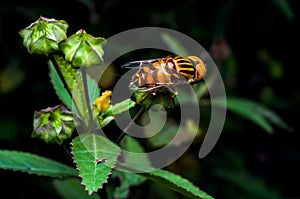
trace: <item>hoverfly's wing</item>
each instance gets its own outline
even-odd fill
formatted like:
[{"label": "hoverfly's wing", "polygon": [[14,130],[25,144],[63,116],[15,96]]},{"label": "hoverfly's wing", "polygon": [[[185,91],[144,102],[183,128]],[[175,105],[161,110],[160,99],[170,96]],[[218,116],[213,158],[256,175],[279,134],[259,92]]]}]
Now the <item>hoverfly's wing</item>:
[{"label": "hoverfly's wing", "polygon": [[149,92],[154,91],[154,92],[161,89],[166,88],[169,93],[177,95],[178,93],[177,89],[175,88],[173,84],[169,83],[160,83],[162,84],[158,83],[156,86],[150,87],[145,86],[143,87],[138,87],[136,84],[132,83],[129,85],[129,89],[133,92],[137,91],[140,92]]},{"label": "hoverfly's wing", "polygon": [[149,59],[145,60],[134,61],[128,62],[122,65],[121,64],[121,68],[138,68],[143,66],[144,65],[148,65],[153,63],[159,60],[165,60],[165,58],[157,58],[153,59]]},{"label": "hoverfly's wing", "polygon": [[168,90],[167,91],[176,95],[177,93],[176,89],[175,88],[173,83],[178,84],[180,80],[187,81],[180,78],[180,76],[175,69],[167,68],[166,67],[163,62],[156,61],[147,65],[145,62],[144,66],[140,67],[139,70],[133,77],[129,87],[131,91],[147,92],[161,90],[164,88]]}]

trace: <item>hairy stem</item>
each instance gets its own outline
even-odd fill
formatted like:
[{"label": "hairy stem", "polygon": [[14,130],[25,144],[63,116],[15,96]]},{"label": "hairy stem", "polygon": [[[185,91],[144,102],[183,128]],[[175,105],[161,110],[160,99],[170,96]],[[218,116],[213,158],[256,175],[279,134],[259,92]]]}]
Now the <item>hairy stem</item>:
[{"label": "hairy stem", "polygon": [[51,55],[50,58],[50,60],[52,63],[59,76],[62,81],[64,86],[66,89],[68,93],[71,97],[74,105],[75,105],[75,106],[78,111],[78,106],[75,102],[72,97],[72,92],[67,84],[59,66],[57,63],[55,58],[54,55]]},{"label": "hairy stem", "polygon": [[62,73],[58,65],[54,56],[55,55],[51,55],[50,58],[50,59],[56,70],[58,74],[64,85],[64,86],[67,90],[70,96],[72,96],[72,94],[68,86]]}]

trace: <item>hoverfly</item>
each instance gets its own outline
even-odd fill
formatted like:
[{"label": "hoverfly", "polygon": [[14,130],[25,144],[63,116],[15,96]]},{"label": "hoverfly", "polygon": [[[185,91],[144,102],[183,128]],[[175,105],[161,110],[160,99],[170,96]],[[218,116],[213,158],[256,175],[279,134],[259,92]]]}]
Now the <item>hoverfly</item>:
[{"label": "hoverfly", "polygon": [[159,104],[166,108],[172,108],[174,105],[174,97],[178,94],[174,86],[186,84],[194,84],[200,81],[204,76],[206,72],[206,67],[202,59],[195,56],[182,57],[180,56],[166,56],[168,57],[154,59],[135,61],[129,62],[121,66],[124,68],[139,68],[139,70],[133,75],[130,83],[129,88],[133,93],[136,102],[148,108],[153,104]]},{"label": "hoverfly", "polygon": [[[134,68],[139,67],[139,69],[133,76],[129,87],[131,91],[146,92],[152,92],[155,96],[155,92],[167,88],[172,93],[176,95],[177,93],[173,87],[177,85],[184,84],[194,84],[200,81],[204,76],[206,72],[206,67],[202,59],[195,56],[182,57],[180,56],[166,56],[168,57],[154,59],[135,61],[129,62],[121,66],[124,68]],[[179,77],[183,76],[184,78]]]}]

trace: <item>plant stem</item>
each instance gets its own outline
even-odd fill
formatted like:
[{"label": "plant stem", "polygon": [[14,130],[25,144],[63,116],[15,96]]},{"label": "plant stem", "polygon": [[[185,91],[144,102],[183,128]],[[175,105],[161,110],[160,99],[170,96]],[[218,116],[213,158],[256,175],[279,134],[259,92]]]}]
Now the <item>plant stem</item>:
[{"label": "plant stem", "polygon": [[70,96],[72,96],[72,94],[68,86],[62,73],[58,65],[54,56],[55,55],[51,55],[50,58],[50,59],[56,70],[58,74],[64,85],[64,86],[67,90]]},{"label": "plant stem", "polygon": [[142,107],[132,120],[130,122],[120,135],[117,139],[116,142],[118,145],[124,137],[128,132],[131,127],[132,129],[133,124],[139,119],[146,110],[144,107]]},{"label": "plant stem", "polygon": [[73,103],[75,106],[77,110],[79,110],[77,105],[75,101],[73,100],[71,91],[65,80],[65,78],[62,73],[60,68],[57,63],[55,58],[54,55],[51,55],[50,57],[50,61],[51,61],[55,69],[63,83],[63,84],[71,98],[72,98]]},{"label": "plant stem", "polygon": [[88,89],[87,78],[86,67],[82,67],[82,74],[84,90],[86,103],[89,117],[89,118],[88,122],[89,121],[90,126],[86,126],[92,128],[89,130],[93,130],[94,124],[93,116],[90,104],[89,92]]}]

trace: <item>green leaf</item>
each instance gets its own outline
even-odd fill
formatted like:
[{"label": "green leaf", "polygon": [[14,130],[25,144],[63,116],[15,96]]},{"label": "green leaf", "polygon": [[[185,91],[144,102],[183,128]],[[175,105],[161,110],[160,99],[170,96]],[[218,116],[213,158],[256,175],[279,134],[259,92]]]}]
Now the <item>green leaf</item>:
[{"label": "green leaf", "polygon": [[170,35],[166,33],[161,33],[161,38],[163,41],[172,52],[176,53],[181,56],[189,56],[189,53],[181,43],[179,43],[179,41]]},{"label": "green leaf", "polygon": [[113,114],[113,115],[118,114],[119,114],[126,111],[135,106],[135,102],[129,99],[127,99],[123,101],[115,104],[112,106],[112,110],[111,110]]},{"label": "green leaf", "polygon": [[76,178],[67,178],[69,179],[59,180],[57,179],[53,180],[53,184],[59,195],[64,199],[100,199],[100,197],[96,194],[94,194],[90,196],[87,193],[84,189],[84,187],[80,184],[80,180]]},{"label": "green leaf", "polygon": [[74,105],[76,105],[76,108],[80,117],[89,121],[89,117],[87,109],[87,105],[85,96],[84,83],[83,85],[82,73],[79,71],[77,71],[77,74],[74,80],[74,87],[72,91],[72,97],[74,101]]},{"label": "green leaf", "polygon": [[[162,147],[170,143],[172,140],[176,135],[178,130],[178,126],[174,124],[170,124],[166,123],[163,127],[161,131],[155,135],[149,138],[148,139],[152,146],[158,148],[158,147]],[[181,137],[180,135],[179,137]],[[146,133],[147,135],[147,132]]]},{"label": "green leaf", "polygon": [[141,175],[155,182],[181,194],[194,199],[213,199],[213,197],[209,195],[195,186],[189,181],[175,174],[168,171],[162,170],[156,170],[156,171],[148,173],[138,173]]},{"label": "green leaf", "polygon": [[275,0],[275,4],[279,7],[288,20],[293,20],[295,16],[288,1],[289,0]]},{"label": "green leaf", "polygon": [[52,62],[50,61],[49,60],[50,72],[50,78],[57,95],[58,95],[59,99],[71,110],[72,110],[72,98],[65,87],[63,82],[55,68]]},{"label": "green leaf", "polygon": [[226,183],[232,185],[237,189],[246,192],[249,197],[249,198],[262,199],[278,199],[282,198],[279,194],[272,190],[268,188],[265,182],[260,178],[256,178],[250,177],[250,175],[244,172],[239,172],[226,169],[222,168],[223,169],[217,169],[214,173],[217,177],[222,179],[226,181]]},{"label": "green leaf", "polygon": [[100,96],[100,90],[98,86],[98,84],[95,80],[90,77],[90,75],[86,74],[87,76],[88,93],[89,98],[91,103],[95,101],[96,98]]},{"label": "green leaf", "polygon": [[123,172],[115,169],[112,175],[114,177],[118,177],[119,179],[120,184],[113,192],[114,198],[124,199],[128,198],[130,187],[139,185],[145,181],[146,179],[142,176],[135,173]]},{"label": "green leaf", "polygon": [[[64,103],[68,103],[66,106],[80,117],[84,123],[85,127],[88,127],[88,123],[91,121],[89,117],[85,94],[86,94],[84,87],[82,75],[82,71],[72,68],[69,62],[65,61],[62,57],[54,56],[54,59],[59,68],[62,75],[67,86],[70,91],[72,96],[67,92],[61,79],[56,72],[52,81],[55,87],[54,87],[57,93],[60,98]],[[89,75],[85,74],[87,76],[88,96],[91,104],[95,98],[99,96],[100,91],[97,84],[95,80],[92,79]],[[55,71],[53,64],[51,69]]]},{"label": "green leaf", "polygon": [[[76,105],[77,106],[72,109],[76,108],[77,112],[86,128],[87,127],[89,127],[91,121],[96,121],[96,115],[92,114],[92,118],[91,119],[88,110],[88,106],[93,107],[93,104],[95,100],[100,94],[100,90],[96,81],[93,79],[86,73],[80,70],[77,70],[77,71],[73,84],[74,82],[74,87],[72,91],[72,96],[74,101],[74,105]],[[85,88],[85,85],[83,81],[83,74],[86,78],[87,88]],[[87,98],[88,96],[89,104],[87,102],[86,96]]]},{"label": "green leaf", "polygon": [[101,128],[105,127],[107,125],[112,121],[114,120],[114,116],[108,116],[103,119],[102,117],[100,121],[100,119],[98,120]]},{"label": "green leaf", "polygon": [[71,107],[67,107],[74,112],[78,114],[81,118],[86,118],[89,122],[88,118],[86,101],[85,96],[85,92],[83,84],[82,74],[80,70],[73,69],[69,62],[65,61],[62,57],[58,56],[54,56],[54,59],[59,68],[62,75],[70,91],[72,96],[71,97],[74,103],[71,103]]},{"label": "green leaf", "polygon": [[[175,146],[179,146],[188,141],[195,138],[194,137],[198,134],[194,134],[200,131],[201,133],[201,128],[197,126],[193,120],[188,120],[184,121],[184,127],[180,130],[178,129],[178,125],[174,123],[170,122],[166,122],[160,132],[151,137],[148,138],[148,140],[151,144],[152,146],[156,148],[163,147],[168,144],[172,141],[172,145]],[[145,133],[147,136],[147,129],[146,128]],[[150,132],[151,134],[151,130],[150,128]]]},{"label": "green leaf", "polygon": [[281,117],[280,117],[273,111],[265,107],[260,104],[257,108],[257,112],[263,117],[267,119],[270,123],[280,128],[285,129],[290,132],[294,130],[288,125],[288,124],[283,121]]},{"label": "green leaf", "polygon": [[[291,130],[291,128],[275,113],[266,107],[261,104],[251,100],[247,99],[232,97],[228,97],[227,100],[227,106],[228,110],[240,115],[253,122],[269,133],[273,133],[273,129],[270,123],[272,123],[277,126],[289,130]],[[223,103],[221,99],[219,102],[217,98],[215,101],[214,101],[216,105],[223,107]]]},{"label": "green leaf", "polygon": [[108,176],[110,175],[118,157],[121,151],[119,147],[105,137],[100,135],[89,134],[85,133],[75,138],[72,142],[72,152],[74,160],[79,171],[79,174],[82,178],[82,183],[90,195],[95,192],[100,188],[102,188],[103,184],[107,182]]},{"label": "green leaf", "polygon": [[63,164],[47,158],[35,155],[30,153],[15,151],[4,150],[0,150],[0,168],[3,169],[7,169],[9,170],[25,172],[29,174],[33,174],[45,176],[56,177],[78,176],[78,174],[76,170],[71,167],[67,166]]},{"label": "green leaf", "polygon": [[123,101],[110,106],[101,116],[101,120],[100,118],[99,123],[102,128],[108,124],[113,120],[114,120],[114,116],[115,114],[119,114],[129,110],[131,108],[135,106],[135,102],[129,99]]},{"label": "green leaf", "polygon": [[[94,104],[96,99],[97,98],[98,98],[100,94],[100,90],[96,81],[90,77],[91,76],[85,72],[87,71],[84,71],[78,70],[78,74],[75,81],[76,85],[74,88],[73,92],[73,96],[76,106],[79,111],[78,113],[84,125],[89,129],[93,131],[94,129],[94,125],[97,119],[98,111],[94,108],[96,108]],[[110,121],[108,120],[104,120],[106,121],[101,120],[101,122],[99,121],[100,125],[106,125],[106,123]],[[90,116],[89,111],[90,110],[92,114]],[[92,129],[88,128],[92,125]]]},{"label": "green leaf", "polygon": [[[123,166],[124,165],[129,164],[134,165],[134,168],[142,170],[151,166],[150,160],[149,159],[140,143],[139,143],[137,139],[134,138],[129,136],[125,136],[122,140],[120,144],[123,149],[123,154],[122,159],[124,162]],[[139,174],[115,170],[113,173],[113,177],[118,177],[119,179],[120,185],[113,191],[114,195],[114,198],[126,199],[128,196],[130,189],[131,186],[136,186],[144,182],[145,178]],[[146,154],[143,156],[139,156],[138,160],[133,156],[129,153],[124,153],[124,151],[126,151],[137,153]]]},{"label": "green leaf", "polygon": [[[123,160],[122,164],[123,166],[131,168],[132,167],[137,170],[144,170],[147,168],[151,167],[151,163],[141,144],[139,143],[137,139],[134,138],[129,136],[126,136],[122,139],[121,144],[122,148],[124,149],[123,154]],[[135,155],[135,153],[138,153],[138,159]],[[125,153],[125,151],[128,152],[130,153]]]}]

